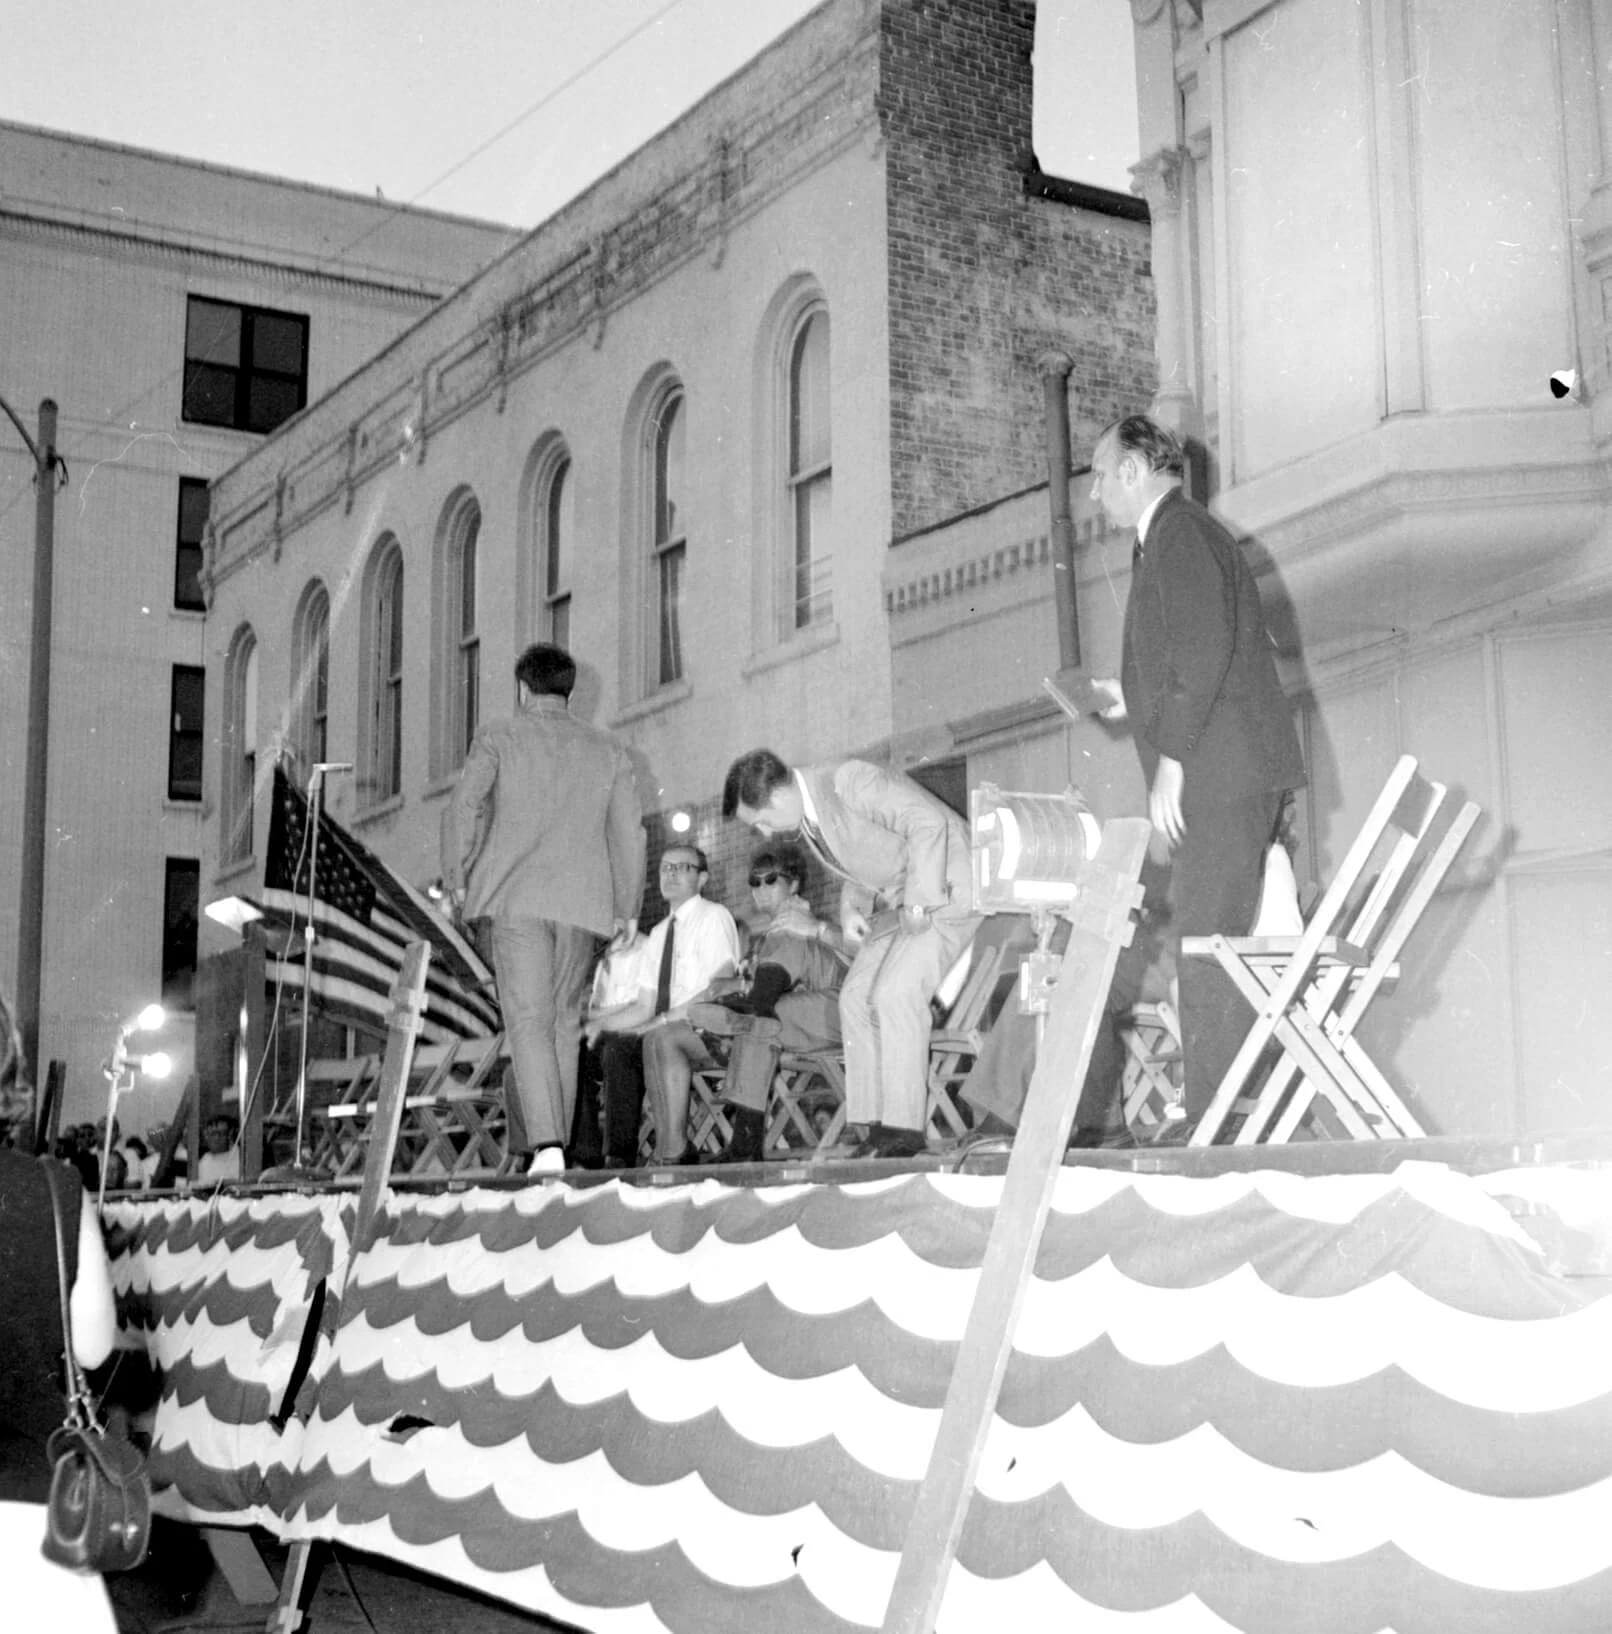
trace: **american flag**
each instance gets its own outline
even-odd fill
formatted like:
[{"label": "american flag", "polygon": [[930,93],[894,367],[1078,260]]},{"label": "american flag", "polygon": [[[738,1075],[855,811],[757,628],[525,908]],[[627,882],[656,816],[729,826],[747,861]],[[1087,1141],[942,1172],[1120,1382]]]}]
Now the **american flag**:
[{"label": "american flag", "polygon": [[[501,1024],[490,971],[468,942],[429,901],[327,815],[320,819],[313,908],[315,933],[310,994],[328,1016],[373,1030],[384,1030],[405,947],[412,940],[426,940],[431,947],[422,1038],[433,1043],[497,1032]],[[291,990],[303,986],[304,946],[300,934],[308,913],[308,801],[277,765],[274,770],[272,804],[262,904],[269,922],[296,928],[296,938],[268,974]]]}]

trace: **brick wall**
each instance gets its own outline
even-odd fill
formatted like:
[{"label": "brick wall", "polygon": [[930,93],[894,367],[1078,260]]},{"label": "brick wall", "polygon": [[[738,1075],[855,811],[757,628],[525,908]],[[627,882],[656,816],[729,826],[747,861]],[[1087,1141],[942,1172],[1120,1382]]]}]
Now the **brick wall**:
[{"label": "brick wall", "polygon": [[896,539],[1045,480],[1044,415],[1038,357],[1051,347],[1063,348],[1076,362],[1070,385],[1072,444],[1083,456],[1096,430],[1117,414],[1146,404],[1154,388],[1153,306],[1148,225],[1026,195],[1023,178],[1031,160],[1031,62],[1035,8],[1025,0],[886,0],[882,15],[879,109],[887,146],[890,313],[892,533]]}]

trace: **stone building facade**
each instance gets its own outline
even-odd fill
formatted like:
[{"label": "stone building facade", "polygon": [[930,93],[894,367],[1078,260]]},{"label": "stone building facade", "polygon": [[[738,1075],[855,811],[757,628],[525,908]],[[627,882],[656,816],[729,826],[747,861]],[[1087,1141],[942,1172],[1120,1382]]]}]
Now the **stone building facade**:
[{"label": "stone building facade", "polygon": [[[209,560],[208,674],[226,701],[205,895],[248,889],[261,872],[263,765],[250,784],[238,747],[244,653],[257,653],[255,711],[306,761],[310,654],[328,650],[329,706],[319,741],[357,770],[330,783],[330,811],[420,884],[435,876],[438,823],[473,721],[510,710],[513,659],[528,640],[561,636],[584,665],[575,707],[625,736],[635,751],[652,844],[679,813],[716,862],[715,892],[744,908],[745,836],[717,816],[721,777],[735,752],[765,742],[796,763],[856,752],[887,759],[895,730],[885,573],[910,530],[1033,484],[1044,467],[1038,352],[1055,343],[1091,360],[1081,423],[1097,424],[1119,405],[1121,381],[1151,378],[1146,226],[1128,200],[1093,210],[1038,193],[1029,143],[1034,6],[983,1],[831,0],[216,483]],[[327,650],[305,638],[307,607],[327,609]],[[651,889],[645,919],[664,911]]]},{"label": "stone building facade", "polygon": [[[187,1007],[203,834],[212,812],[208,736],[216,728],[220,696],[206,678],[203,598],[198,584],[208,483],[263,440],[263,429],[334,386],[504,248],[507,229],[26,127],[0,123],[0,391],[31,430],[39,401],[54,399],[68,480],[56,500],[40,1057],[65,1060],[68,1118],[93,1118],[105,1103],[101,1068],[119,1024],[166,990],[182,1014]],[[0,983],[15,993],[34,534],[33,461],[8,424],[0,434],[0,537],[9,592],[0,600],[0,657],[10,702],[0,714],[0,830],[12,839],[0,852]],[[141,1087],[125,1109],[125,1127],[143,1128],[175,1090]],[[144,1047],[167,1049],[186,1072],[189,1032],[184,1021]]]},{"label": "stone building facade", "polygon": [[[1207,448],[1215,504],[1258,560],[1312,768],[1299,873],[1324,880],[1399,753],[1484,808],[1485,820],[1422,925],[1397,992],[1370,1016],[1371,1046],[1437,1131],[1536,1135],[1612,1122],[1612,1015],[1604,1001],[1612,942],[1612,748],[1602,700],[1612,680],[1612,75],[1607,8],[1585,0],[1476,6],[1445,0],[1133,0],[1141,139],[1135,186],[1151,206],[1159,388],[1133,394]],[[1043,533],[1026,513],[1015,552],[958,527],[935,529],[887,564],[899,735],[917,756],[965,755],[970,779],[1049,790],[1073,776],[1107,812],[1140,809],[1129,745],[1091,724],[1068,730],[1036,688],[1055,655]],[[1083,659],[1112,674],[1128,577],[1128,550],[1082,514],[1076,477]],[[954,679],[965,664],[980,685],[963,696]],[[1577,377],[1564,397],[1549,386],[1558,370]],[[981,658],[981,616],[998,632]]]}]

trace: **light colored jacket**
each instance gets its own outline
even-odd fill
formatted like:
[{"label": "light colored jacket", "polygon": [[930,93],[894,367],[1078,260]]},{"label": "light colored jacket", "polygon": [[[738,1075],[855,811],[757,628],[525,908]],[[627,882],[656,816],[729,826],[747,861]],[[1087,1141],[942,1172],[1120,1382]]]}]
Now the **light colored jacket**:
[{"label": "light colored jacket", "polygon": [[628,752],[615,737],[572,716],[562,698],[537,694],[511,718],[486,725],[476,732],[457,787],[443,812],[440,854],[444,888],[465,891],[465,918],[546,919],[609,936],[615,921],[635,918],[642,893],[645,840]]},{"label": "light colored jacket", "polygon": [[799,768],[797,775],[805,788],[825,842],[841,875],[890,906],[923,907],[954,918],[972,913],[971,863],[967,829],[961,818],[913,780],[869,762],[853,759],[834,764]]}]

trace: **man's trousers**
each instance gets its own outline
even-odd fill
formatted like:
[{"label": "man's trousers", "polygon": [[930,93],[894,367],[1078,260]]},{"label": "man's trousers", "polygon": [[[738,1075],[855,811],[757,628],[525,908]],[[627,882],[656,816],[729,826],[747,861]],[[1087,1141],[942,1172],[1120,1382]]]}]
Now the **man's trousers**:
[{"label": "man's trousers", "polygon": [[928,1058],[931,1027],[930,1001],[946,973],[971,940],[980,922],[979,916],[941,913],[920,933],[907,936],[894,927],[869,937],[858,952],[840,992],[840,1016],[845,1042],[848,1122],[859,1124],[877,1122],[896,1129],[921,1130],[926,1126]]},{"label": "man's trousers", "polygon": [[576,1097],[582,1006],[598,938],[578,927],[542,919],[495,919],[492,924],[492,949],[499,999],[513,1066],[523,1142],[517,1150],[566,1141],[570,1133]]},{"label": "man's trousers", "polygon": [[1179,959],[1180,938],[1218,934],[1236,937],[1248,934],[1258,913],[1265,857],[1282,799],[1280,792],[1268,792],[1239,801],[1197,806],[1188,801],[1184,810],[1185,834],[1172,859],[1169,893],[1171,943],[1177,958],[1184,1075],[1183,1105],[1191,1125],[1202,1117],[1252,1023],[1252,1011],[1217,961],[1207,958]]}]

